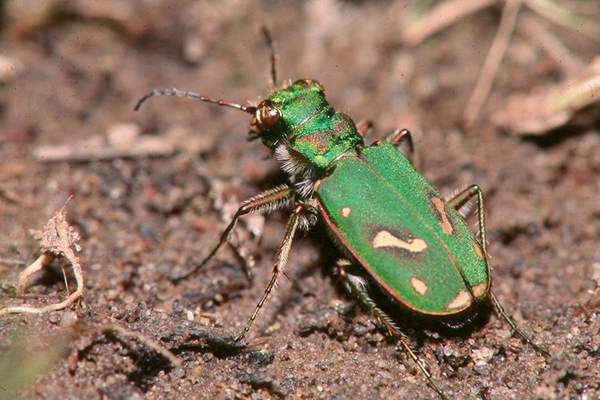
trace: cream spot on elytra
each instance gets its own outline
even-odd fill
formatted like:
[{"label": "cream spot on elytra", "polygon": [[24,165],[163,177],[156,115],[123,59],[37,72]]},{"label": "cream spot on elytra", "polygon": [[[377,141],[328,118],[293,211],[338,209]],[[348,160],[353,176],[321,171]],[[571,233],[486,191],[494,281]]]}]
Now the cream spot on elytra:
[{"label": "cream spot on elytra", "polygon": [[373,248],[389,247],[393,247],[402,249],[411,252],[416,253],[421,252],[427,248],[427,243],[423,239],[417,238],[410,239],[407,241],[401,239],[395,236],[389,232],[384,230],[380,230],[372,240],[372,244]]},{"label": "cream spot on elytra", "polygon": [[473,244],[473,248],[477,256],[482,260],[486,259],[485,258],[483,251],[479,244],[475,241],[473,241],[472,246]]},{"label": "cream spot on elytra", "polygon": [[471,288],[474,298],[478,298],[485,294],[486,294],[488,284],[487,280],[476,285]]},{"label": "cream spot on elytra", "polygon": [[423,281],[422,280],[415,277],[411,277],[410,282],[411,285],[414,291],[418,294],[422,296],[423,296],[427,293],[428,288],[427,284]]},{"label": "cream spot on elytra", "polygon": [[455,297],[451,302],[447,304],[446,308],[451,309],[456,309],[461,308],[468,304],[471,300],[470,294],[468,293],[466,289],[465,290],[464,288],[459,290],[459,291]]},{"label": "cream spot on elytra", "polygon": [[446,202],[442,199],[438,197],[431,197],[431,201],[439,213],[441,219],[437,220],[443,232],[447,235],[451,235],[453,232],[453,228],[450,222],[445,208]]}]

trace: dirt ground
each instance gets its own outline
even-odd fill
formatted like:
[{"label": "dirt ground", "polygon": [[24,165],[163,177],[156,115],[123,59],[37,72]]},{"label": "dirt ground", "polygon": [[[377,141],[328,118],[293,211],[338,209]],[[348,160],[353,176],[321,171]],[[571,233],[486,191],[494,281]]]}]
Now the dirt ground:
[{"label": "dirt ground", "polygon": [[[250,217],[240,224],[233,239],[243,258],[226,248],[190,278],[176,282],[170,278],[193,268],[210,252],[240,201],[286,180],[260,141],[246,141],[250,116],[235,110],[172,97],[153,98],[137,113],[132,110],[137,100],[152,89],[173,87],[243,104],[256,104],[270,88],[269,55],[260,27],[268,26],[276,43],[278,80],[313,78],[324,83],[330,103],[359,121],[374,121],[375,130],[368,140],[379,140],[400,126],[414,131],[422,174],[445,194],[477,182],[486,196],[487,229],[495,293],[519,326],[551,354],[546,358],[512,335],[509,326],[490,309],[482,311],[484,321],[461,335],[417,329],[407,331],[415,350],[445,393],[452,398],[600,398],[600,196],[600,106],[587,107],[584,118],[535,134],[505,130],[492,119],[514,93],[526,93],[569,80],[568,60],[586,68],[600,49],[600,43],[577,31],[558,26],[523,6],[489,97],[475,124],[463,124],[463,113],[501,20],[502,5],[489,7],[455,22],[416,46],[407,46],[401,32],[420,10],[409,1],[153,1],[2,2],[0,42],[0,307],[26,304],[43,306],[61,301],[68,295],[62,271],[67,273],[70,293],[77,287],[70,263],[62,257],[35,275],[22,295],[14,289],[20,272],[42,254],[34,234],[63,206],[70,224],[81,236],[79,257],[85,280],[84,298],[63,310],[40,314],[0,315],[0,398],[86,398],[90,399],[183,398],[255,399],[284,398],[439,398],[408,356],[394,347],[375,320],[339,283],[331,267],[338,256],[321,225],[294,242],[286,273],[241,345],[233,345],[226,339],[242,328],[266,286],[289,212]],[[535,25],[568,49],[569,60],[556,56],[528,29]],[[568,2],[592,19],[600,20],[597,1]],[[244,268],[252,254],[256,263],[250,281]]]}]

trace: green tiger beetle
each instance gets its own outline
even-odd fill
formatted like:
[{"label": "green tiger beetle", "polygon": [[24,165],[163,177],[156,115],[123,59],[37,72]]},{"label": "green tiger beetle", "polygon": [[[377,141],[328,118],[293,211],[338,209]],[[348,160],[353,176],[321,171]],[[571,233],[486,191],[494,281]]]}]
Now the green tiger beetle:
[{"label": "green tiger beetle", "polygon": [[[386,140],[365,146],[363,137],[368,125],[359,130],[349,116],[335,111],[326,100],[322,84],[313,79],[302,79],[276,90],[256,106],[247,106],[209,98],[195,93],[175,90],[156,90],[139,99],[135,111],[150,97],[161,95],[188,97],[223,106],[234,108],[253,115],[250,125],[249,139],[259,138],[271,150],[289,179],[289,183],[268,190],[243,202],[222,235],[217,245],[192,273],[207,263],[228,240],[239,219],[248,213],[273,211],[292,205],[293,210],[277,253],[271,280],[242,331],[232,338],[238,342],[248,332],[285,267],[294,237],[298,230],[306,230],[314,226],[319,219],[323,220],[345,257],[337,267],[337,273],[349,288],[377,317],[402,348],[409,354],[430,384],[443,399],[447,397],[408,344],[405,335],[373,295],[374,290],[396,309],[439,320],[466,315],[490,298],[498,313],[523,340],[540,353],[549,355],[521,331],[506,313],[491,289],[490,267],[487,252],[483,193],[477,185],[472,185],[446,201],[413,167],[410,162],[396,147],[407,140],[412,150],[412,137],[408,130],[398,130]],[[479,236],[473,233],[458,212],[475,197],[477,202]],[[273,43],[268,31],[263,29],[270,51],[271,75],[273,86],[277,85]]]}]

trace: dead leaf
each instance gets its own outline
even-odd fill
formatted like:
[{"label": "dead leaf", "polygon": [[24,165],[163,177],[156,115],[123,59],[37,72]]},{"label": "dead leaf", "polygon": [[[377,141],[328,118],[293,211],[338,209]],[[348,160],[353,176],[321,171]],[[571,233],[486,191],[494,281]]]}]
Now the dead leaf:
[{"label": "dead leaf", "polygon": [[593,105],[596,106],[600,117],[600,57],[596,57],[591,64],[581,76],[573,80],[536,90],[532,93],[514,95],[509,98],[504,108],[491,115],[494,124],[512,134],[521,135],[539,135],[567,124],[582,109]]}]

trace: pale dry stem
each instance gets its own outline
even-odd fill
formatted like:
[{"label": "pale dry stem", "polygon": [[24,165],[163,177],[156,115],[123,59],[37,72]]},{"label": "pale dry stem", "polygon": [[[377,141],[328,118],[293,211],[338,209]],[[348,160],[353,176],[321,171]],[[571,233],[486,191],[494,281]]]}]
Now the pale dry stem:
[{"label": "pale dry stem", "polygon": [[464,111],[463,118],[467,125],[472,125],[477,119],[480,111],[488,96],[497,73],[500,64],[508,46],[516,23],[522,0],[507,0],[503,9],[499,28],[487,56],[475,87]]},{"label": "pale dry stem", "polygon": [[61,256],[66,258],[72,266],[76,280],[77,286],[76,291],[69,295],[66,299],[61,302],[43,307],[37,307],[26,305],[5,307],[0,310],[0,315],[15,313],[25,313],[36,314],[49,312],[63,309],[83,296],[84,282],[82,268],[73,248],[79,250],[79,246],[77,243],[79,236],[67,222],[64,209],[56,212],[52,218],[46,224],[40,245],[43,252],[41,256],[24,270],[20,274],[16,288],[18,295],[23,293],[31,276],[49,264],[57,257]]}]

